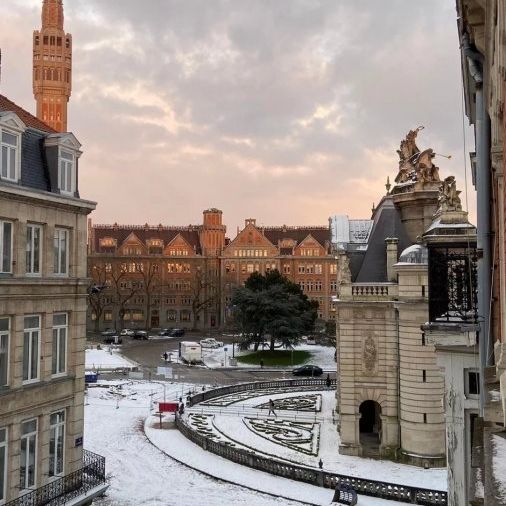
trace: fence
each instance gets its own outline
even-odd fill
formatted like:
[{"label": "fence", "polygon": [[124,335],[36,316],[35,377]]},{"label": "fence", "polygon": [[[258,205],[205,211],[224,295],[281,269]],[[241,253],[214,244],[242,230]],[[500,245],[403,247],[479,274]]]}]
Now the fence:
[{"label": "fence", "polygon": [[106,482],[105,475],[105,458],[87,450],[83,450],[83,467],[63,477],[56,479],[45,485],[21,496],[5,504],[5,506],[62,506],[66,504],[71,500],[85,494],[92,489]]},{"label": "fence", "polygon": [[[277,460],[244,449],[232,447],[223,443],[210,440],[205,436],[196,432],[177,415],[176,425],[181,433],[187,438],[204,449],[234,462],[265,472],[318,486],[334,489],[339,483],[349,485],[360,494],[391,500],[426,506],[447,506],[447,492],[415,487],[386,482],[348,476]],[[197,394],[189,398],[189,405],[194,405],[210,399],[242,391],[272,388],[311,386],[323,389],[326,385],[326,379],[292,379],[288,380],[267,381],[241,384],[218,388]],[[332,387],[336,385],[336,380],[331,380]]]}]

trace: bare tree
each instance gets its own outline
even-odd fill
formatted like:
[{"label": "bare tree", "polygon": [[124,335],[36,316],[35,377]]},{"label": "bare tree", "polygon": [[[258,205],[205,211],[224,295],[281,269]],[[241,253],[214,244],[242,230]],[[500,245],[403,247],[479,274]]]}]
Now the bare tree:
[{"label": "bare tree", "polygon": [[145,328],[149,330],[151,329],[150,311],[152,306],[153,297],[160,286],[160,279],[159,275],[160,267],[160,263],[149,260],[145,262],[136,264],[136,272],[139,274],[143,284],[143,290],[145,297]]},{"label": "bare tree", "polygon": [[95,332],[99,331],[100,320],[105,310],[110,304],[106,288],[108,284],[108,267],[110,264],[100,259],[95,259],[90,266],[90,275],[92,279],[92,286],[90,287],[88,300],[95,318],[94,322]]},{"label": "bare tree", "polygon": [[201,312],[210,307],[216,302],[216,286],[211,277],[207,275],[205,271],[199,267],[197,267],[191,283],[191,306],[193,325],[193,329],[195,329],[197,320]]}]

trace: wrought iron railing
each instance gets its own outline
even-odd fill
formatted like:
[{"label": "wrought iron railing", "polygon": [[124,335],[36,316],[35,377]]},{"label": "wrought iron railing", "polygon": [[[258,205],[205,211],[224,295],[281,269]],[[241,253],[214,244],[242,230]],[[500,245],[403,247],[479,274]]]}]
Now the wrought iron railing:
[{"label": "wrought iron railing", "polygon": [[184,436],[204,449],[239,464],[286,478],[328,488],[334,489],[339,483],[349,485],[360,494],[391,500],[414,504],[429,506],[447,506],[447,492],[403,485],[363,478],[348,476],[312,468],[257,454],[245,449],[232,447],[221,442],[214,441],[194,430],[182,420],[180,416],[176,416],[176,426]]},{"label": "wrought iron railing", "polygon": [[70,500],[85,494],[92,489],[106,482],[105,473],[105,458],[87,450],[83,450],[83,466],[79,469],[71,473],[60,478],[55,479],[43,486],[6,503],[5,506],[61,506],[67,504]]},{"label": "wrought iron railing", "polygon": [[429,314],[430,322],[476,322],[477,318],[477,259],[476,250],[472,248],[438,246],[429,248]]}]

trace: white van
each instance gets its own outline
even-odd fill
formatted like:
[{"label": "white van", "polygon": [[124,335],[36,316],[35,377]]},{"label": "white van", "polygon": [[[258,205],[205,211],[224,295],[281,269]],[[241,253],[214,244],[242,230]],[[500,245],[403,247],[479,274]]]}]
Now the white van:
[{"label": "white van", "polygon": [[182,341],[180,344],[180,356],[182,360],[188,363],[197,363],[202,362],[202,349],[199,343],[190,341]]}]

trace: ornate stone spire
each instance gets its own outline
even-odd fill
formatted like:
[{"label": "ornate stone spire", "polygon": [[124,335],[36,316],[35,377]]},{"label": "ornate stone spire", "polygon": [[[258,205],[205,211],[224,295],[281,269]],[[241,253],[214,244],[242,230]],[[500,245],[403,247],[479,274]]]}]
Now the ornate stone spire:
[{"label": "ornate stone spire", "polygon": [[33,90],[37,105],[37,117],[59,132],[67,131],[67,104],[71,94],[72,70],[72,36],[64,32],[63,25],[64,20],[62,0],[43,0],[42,11],[42,26],[40,31],[34,31],[33,38]]},{"label": "ornate stone spire", "polygon": [[63,31],[63,26],[64,20],[62,0],[43,0],[42,17],[42,29],[47,28],[56,28]]}]

